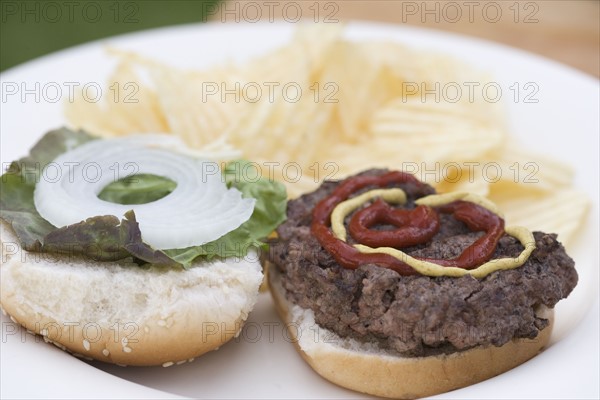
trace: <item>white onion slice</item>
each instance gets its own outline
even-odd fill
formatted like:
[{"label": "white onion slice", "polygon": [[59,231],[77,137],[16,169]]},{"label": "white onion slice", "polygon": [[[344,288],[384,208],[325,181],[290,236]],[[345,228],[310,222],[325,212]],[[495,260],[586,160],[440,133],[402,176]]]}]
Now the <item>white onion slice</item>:
[{"label": "white onion slice", "polygon": [[[62,154],[46,167],[62,172],[56,177],[56,172],[47,175],[57,179],[41,179],[34,190],[34,203],[40,215],[56,227],[62,227],[82,221],[93,216],[113,215],[121,219],[126,211],[134,209],[145,242],[158,249],[183,248],[207,243],[215,240],[238,227],[251,217],[256,199],[244,199],[237,189],[227,189],[217,162],[192,157],[184,144],[177,137],[160,134],[144,134],[104,140],[94,140]],[[153,174],[171,179],[178,185],[169,195],[150,203],[138,205],[122,205],[101,200],[96,196],[110,183],[135,174]]]}]

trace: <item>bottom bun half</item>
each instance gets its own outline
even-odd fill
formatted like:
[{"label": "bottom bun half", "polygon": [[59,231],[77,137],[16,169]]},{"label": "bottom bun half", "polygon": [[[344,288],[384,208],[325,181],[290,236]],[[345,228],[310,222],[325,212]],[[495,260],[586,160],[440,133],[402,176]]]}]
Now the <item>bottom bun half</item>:
[{"label": "bottom bun half", "polygon": [[516,367],[535,356],[549,341],[553,323],[553,310],[544,307],[537,312],[538,316],[549,320],[550,324],[534,339],[514,339],[501,347],[489,346],[481,346],[453,353],[424,357],[404,357],[395,355],[372,344],[364,343],[348,338],[341,338],[336,334],[316,324],[313,311],[299,307],[286,299],[280,273],[272,265],[268,271],[269,285],[277,310],[286,323],[297,350],[306,362],[322,377],[340,386],[356,391],[377,396],[393,398],[417,398],[446,392],[471,385],[490,378]]},{"label": "bottom bun half", "polygon": [[1,224],[2,259],[0,265],[0,299],[3,311],[9,314],[12,320],[32,332],[43,336],[44,340],[81,357],[123,365],[149,366],[154,365],[168,366],[186,361],[217,348],[239,334],[246,319],[257,301],[258,291],[263,277],[261,264],[256,253],[250,251],[244,259],[231,258],[207,262],[186,270],[163,269],[154,267],[144,268],[130,262],[95,262],[79,258],[27,252],[21,250],[11,228]]}]

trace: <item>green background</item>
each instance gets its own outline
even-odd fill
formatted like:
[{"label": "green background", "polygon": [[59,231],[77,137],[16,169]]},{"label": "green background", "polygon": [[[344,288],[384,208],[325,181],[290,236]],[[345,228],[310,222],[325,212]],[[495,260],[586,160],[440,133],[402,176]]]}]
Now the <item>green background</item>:
[{"label": "green background", "polygon": [[39,0],[35,1],[27,0],[0,0],[0,71],[11,67],[39,56],[68,47],[89,41],[123,33],[176,24],[204,22],[214,9],[219,0],[139,0],[135,1],[123,0],[63,0],[51,1]]}]

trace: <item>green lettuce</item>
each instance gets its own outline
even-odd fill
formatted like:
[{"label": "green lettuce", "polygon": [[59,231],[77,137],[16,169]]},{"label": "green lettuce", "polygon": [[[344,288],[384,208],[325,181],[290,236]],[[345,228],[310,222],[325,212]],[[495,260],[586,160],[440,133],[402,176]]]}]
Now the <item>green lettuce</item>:
[{"label": "green lettuce", "polygon": [[176,188],[177,184],[169,179],[164,177],[148,174],[137,174],[111,183],[104,188],[98,195],[99,199],[119,204],[128,205],[145,204],[162,198],[169,194]]},{"label": "green lettuce", "polygon": [[[164,266],[188,268],[197,258],[206,259],[217,257],[243,257],[251,247],[265,247],[263,240],[285,219],[287,198],[284,186],[277,182],[257,177],[256,172],[248,161],[240,160],[228,163],[222,172],[227,186],[239,189],[243,196],[255,198],[256,204],[251,218],[239,227],[213,242],[183,249],[157,250],[143,242],[143,234],[140,230],[133,211],[129,211],[120,222],[115,216],[98,216],[61,228],[56,228],[40,216],[35,207],[33,197],[35,185],[41,177],[44,166],[64,152],[96,138],[82,131],[73,131],[63,128],[48,133],[32,148],[30,155],[13,163],[1,178],[0,187],[0,217],[12,226],[24,250],[84,256],[101,261],[113,261],[131,257],[140,265],[147,263]],[[171,180],[157,176],[140,174],[130,178],[111,183],[98,196],[104,200],[122,204],[141,204],[156,200],[170,193],[177,186]]]},{"label": "green lettuce", "polygon": [[7,171],[0,179],[0,218],[11,224],[24,249],[31,251],[40,251],[45,236],[56,228],[41,217],[34,206],[33,193],[37,182],[41,179],[43,168],[61,154],[84,143],[94,140],[94,137],[82,131],[74,131],[64,128],[47,132],[30,151],[30,155],[19,160],[12,162]]},{"label": "green lettuce", "polygon": [[187,267],[196,257],[203,257],[209,259],[216,256],[225,257],[245,255],[250,247],[260,247],[265,246],[263,241],[286,217],[287,196],[285,188],[281,183],[263,178],[254,178],[258,176],[253,164],[245,160],[237,160],[227,164],[222,173],[229,188],[233,187],[239,190],[243,196],[256,199],[255,207],[250,219],[234,230],[214,241],[200,246],[195,246],[184,249],[165,250],[165,254]]},{"label": "green lettuce", "polygon": [[51,231],[45,236],[42,251],[68,255],[81,255],[99,261],[115,261],[131,257],[138,263],[150,263],[155,265],[171,267],[182,267],[179,263],[169,257],[163,252],[155,249],[143,242],[141,233],[134,212],[130,210],[125,213],[125,218],[121,221],[113,215],[92,217],[81,222]]}]

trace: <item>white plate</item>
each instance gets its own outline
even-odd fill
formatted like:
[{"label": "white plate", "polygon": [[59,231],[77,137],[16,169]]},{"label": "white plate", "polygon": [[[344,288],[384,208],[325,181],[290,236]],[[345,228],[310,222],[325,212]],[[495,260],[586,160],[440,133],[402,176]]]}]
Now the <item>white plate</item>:
[{"label": "white plate", "polygon": [[[395,26],[352,23],[347,27],[347,36],[353,39],[384,38],[423,48],[436,49],[455,55],[491,72],[502,89],[512,131],[529,147],[571,163],[577,171],[576,184],[594,200],[587,226],[582,228],[577,243],[569,249],[580,273],[580,283],[572,295],[557,306],[557,324],[550,347],[537,357],[507,373],[476,385],[439,396],[445,398],[599,398],[598,265],[599,88],[597,80],[551,61],[499,45],[444,33]],[[365,397],[340,388],[321,379],[295,353],[266,295],[261,295],[260,301],[240,339],[189,364],[168,368],[125,368],[83,362],[22,332],[7,317],[2,317],[1,366],[1,398],[148,398],[181,396],[227,398],[354,398]],[[36,101],[34,94],[10,95],[11,88],[28,89],[54,82],[64,88],[63,99],[67,99],[69,82],[103,84],[115,63],[103,51],[103,43],[134,50],[181,66],[201,66],[227,59],[242,60],[288,41],[295,24],[270,24],[182,26],[139,33],[88,44],[40,58],[1,74],[2,94],[0,124],[2,165],[25,154],[41,134],[64,123],[60,102],[49,103],[50,92]],[[515,102],[510,87],[516,82],[522,88],[528,82],[536,83],[538,103]]]}]

